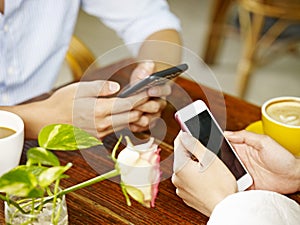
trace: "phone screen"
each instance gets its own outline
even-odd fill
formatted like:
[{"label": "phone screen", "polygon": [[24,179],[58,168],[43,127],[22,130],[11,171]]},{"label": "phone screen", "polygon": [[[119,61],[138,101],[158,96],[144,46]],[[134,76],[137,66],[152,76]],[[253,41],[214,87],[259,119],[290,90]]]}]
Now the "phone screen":
[{"label": "phone screen", "polygon": [[194,137],[198,139],[203,145],[216,154],[225,164],[233,174],[237,180],[246,174],[245,170],[236,157],[228,142],[224,137],[222,133],[211,117],[208,111],[206,110],[184,122],[186,126]]}]

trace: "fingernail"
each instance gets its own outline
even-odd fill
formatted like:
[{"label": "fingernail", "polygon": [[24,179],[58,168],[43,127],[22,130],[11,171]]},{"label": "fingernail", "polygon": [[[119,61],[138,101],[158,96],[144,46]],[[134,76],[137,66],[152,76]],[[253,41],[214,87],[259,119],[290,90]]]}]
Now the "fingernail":
[{"label": "fingernail", "polygon": [[144,69],[139,69],[138,74],[138,78],[142,79],[148,76],[149,75],[147,71]]},{"label": "fingernail", "polygon": [[118,83],[114,82],[109,82],[109,90],[113,92],[118,91],[120,89],[120,85]]},{"label": "fingernail", "polygon": [[148,71],[152,71],[154,68],[154,63],[151,61],[147,61],[143,63],[143,67]]},{"label": "fingernail", "polygon": [[230,136],[234,134],[234,132],[230,131],[224,131],[224,135],[226,136]]},{"label": "fingernail", "polygon": [[153,87],[154,88],[150,88],[148,92],[150,96],[154,96],[158,95],[159,92],[158,92],[157,88]]},{"label": "fingernail", "polygon": [[185,142],[189,142],[189,140],[191,137],[191,135],[186,132],[182,132],[181,134],[181,138],[182,142],[187,143]]}]

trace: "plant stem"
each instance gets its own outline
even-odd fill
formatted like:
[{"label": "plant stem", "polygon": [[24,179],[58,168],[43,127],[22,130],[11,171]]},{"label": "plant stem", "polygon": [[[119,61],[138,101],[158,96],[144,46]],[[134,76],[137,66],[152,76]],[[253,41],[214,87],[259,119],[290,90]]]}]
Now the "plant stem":
[{"label": "plant stem", "polygon": [[78,184],[65,189],[58,193],[59,196],[64,195],[77,190],[91,185],[102,181],[116,176],[120,175],[120,172],[116,169],[113,170],[108,172],[104,174],[103,174],[91,179]]},{"label": "plant stem", "polygon": [[54,191],[55,197],[54,197],[52,202],[53,206],[53,210],[52,214],[51,221],[54,225],[57,225],[58,223],[59,216],[60,212],[60,211],[59,209],[56,216],[56,207],[57,197],[56,193],[57,193],[60,180],[58,180],[60,179],[56,180],[54,188]]},{"label": "plant stem", "polygon": [[[65,195],[69,193],[77,190],[91,185],[102,181],[116,176],[120,175],[120,171],[117,169],[115,169],[106,173],[78,184],[62,190],[56,194],[49,196],[45,198],[43,203],[41,204],[45,204],[48,202],[52,201],[53,199],[54,198]],[[38,204],[37,208],[39,206]]]},{"label": "plant stem", "polygon": [[24,211],[19,205],[18,203],[12,200],[7,197],[4,196],[0,194],[0,199],[7,202],[9,204],[11,204],[19,210],[24,214],[28,214],[29,212]]}]

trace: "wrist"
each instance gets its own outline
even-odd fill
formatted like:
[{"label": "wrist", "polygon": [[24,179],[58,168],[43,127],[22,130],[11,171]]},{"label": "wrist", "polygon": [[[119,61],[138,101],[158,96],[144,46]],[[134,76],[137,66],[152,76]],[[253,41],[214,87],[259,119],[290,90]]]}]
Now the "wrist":
[{"label": "wrist", "polygon": [[2,109],[16,114],[20,116],[22,119],[24,123],[25,138],[28,139],[37,139],[38,134],[43,125],[42,119],[45,118],[40,115],[45,115],[45,113],[38,111],[43,108],[39,105],[43,102],[41,101],[42,102],[37,102],[20,105],[4,107],[0,107],[0,109]]},{"label": "wrist", "polygon": [[232,195],[238,192],[237,185],[233,185],[229,188],[228,186],[228,190],[224,192],[219,193],[219,194],[214,196],[214,198],[212,198],[212,201],[208,208],[209,216],[210,216],[216,207],[218,205],[226,199],[227,197]]}]

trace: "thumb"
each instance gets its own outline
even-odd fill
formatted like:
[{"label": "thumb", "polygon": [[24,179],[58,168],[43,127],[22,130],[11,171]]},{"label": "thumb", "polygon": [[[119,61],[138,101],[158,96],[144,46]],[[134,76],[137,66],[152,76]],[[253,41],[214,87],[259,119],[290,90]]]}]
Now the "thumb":
[{"label": "thumb", "polygon": [[195,138],[189,134],[187,133],[183,133],[181,137],[181,142],[184,147],[188,151],[190,155],[194,155],[198,160],[199,161],[201,161],[204,155],[207,150],[200,142],[200,141]]},{"label": "thumb", "polygon": [[93,97],[108,96],[114,94],[118,91],[120,90],[120,86],[117,82],[109,81],[98,80],[96,81],[85,82],[81,82],[78,84],[77,95],[75,96],[80,97]]},{"label": "thumb", "polygon": [[150,61],[146,61],[146,62],[139,63],[135,69],[133,70],[131,78],[131,84],[133,84],[139,81],[144,79],[144,78],[149,76],[149,75],[153,73],[155,66],[154,62]]},{"label": "thumb", "polygon": [[174,142],[174,163],[173,167],[174,173],[176,173],[180,171],[186,164],[192,160],[191,157],[193,154],[200,162],[200,160],[203,156],[206,150],[204,146],[196,139],[194,138],[189,134],[185,132],[180,131],[179,135],[177,137]]}]

